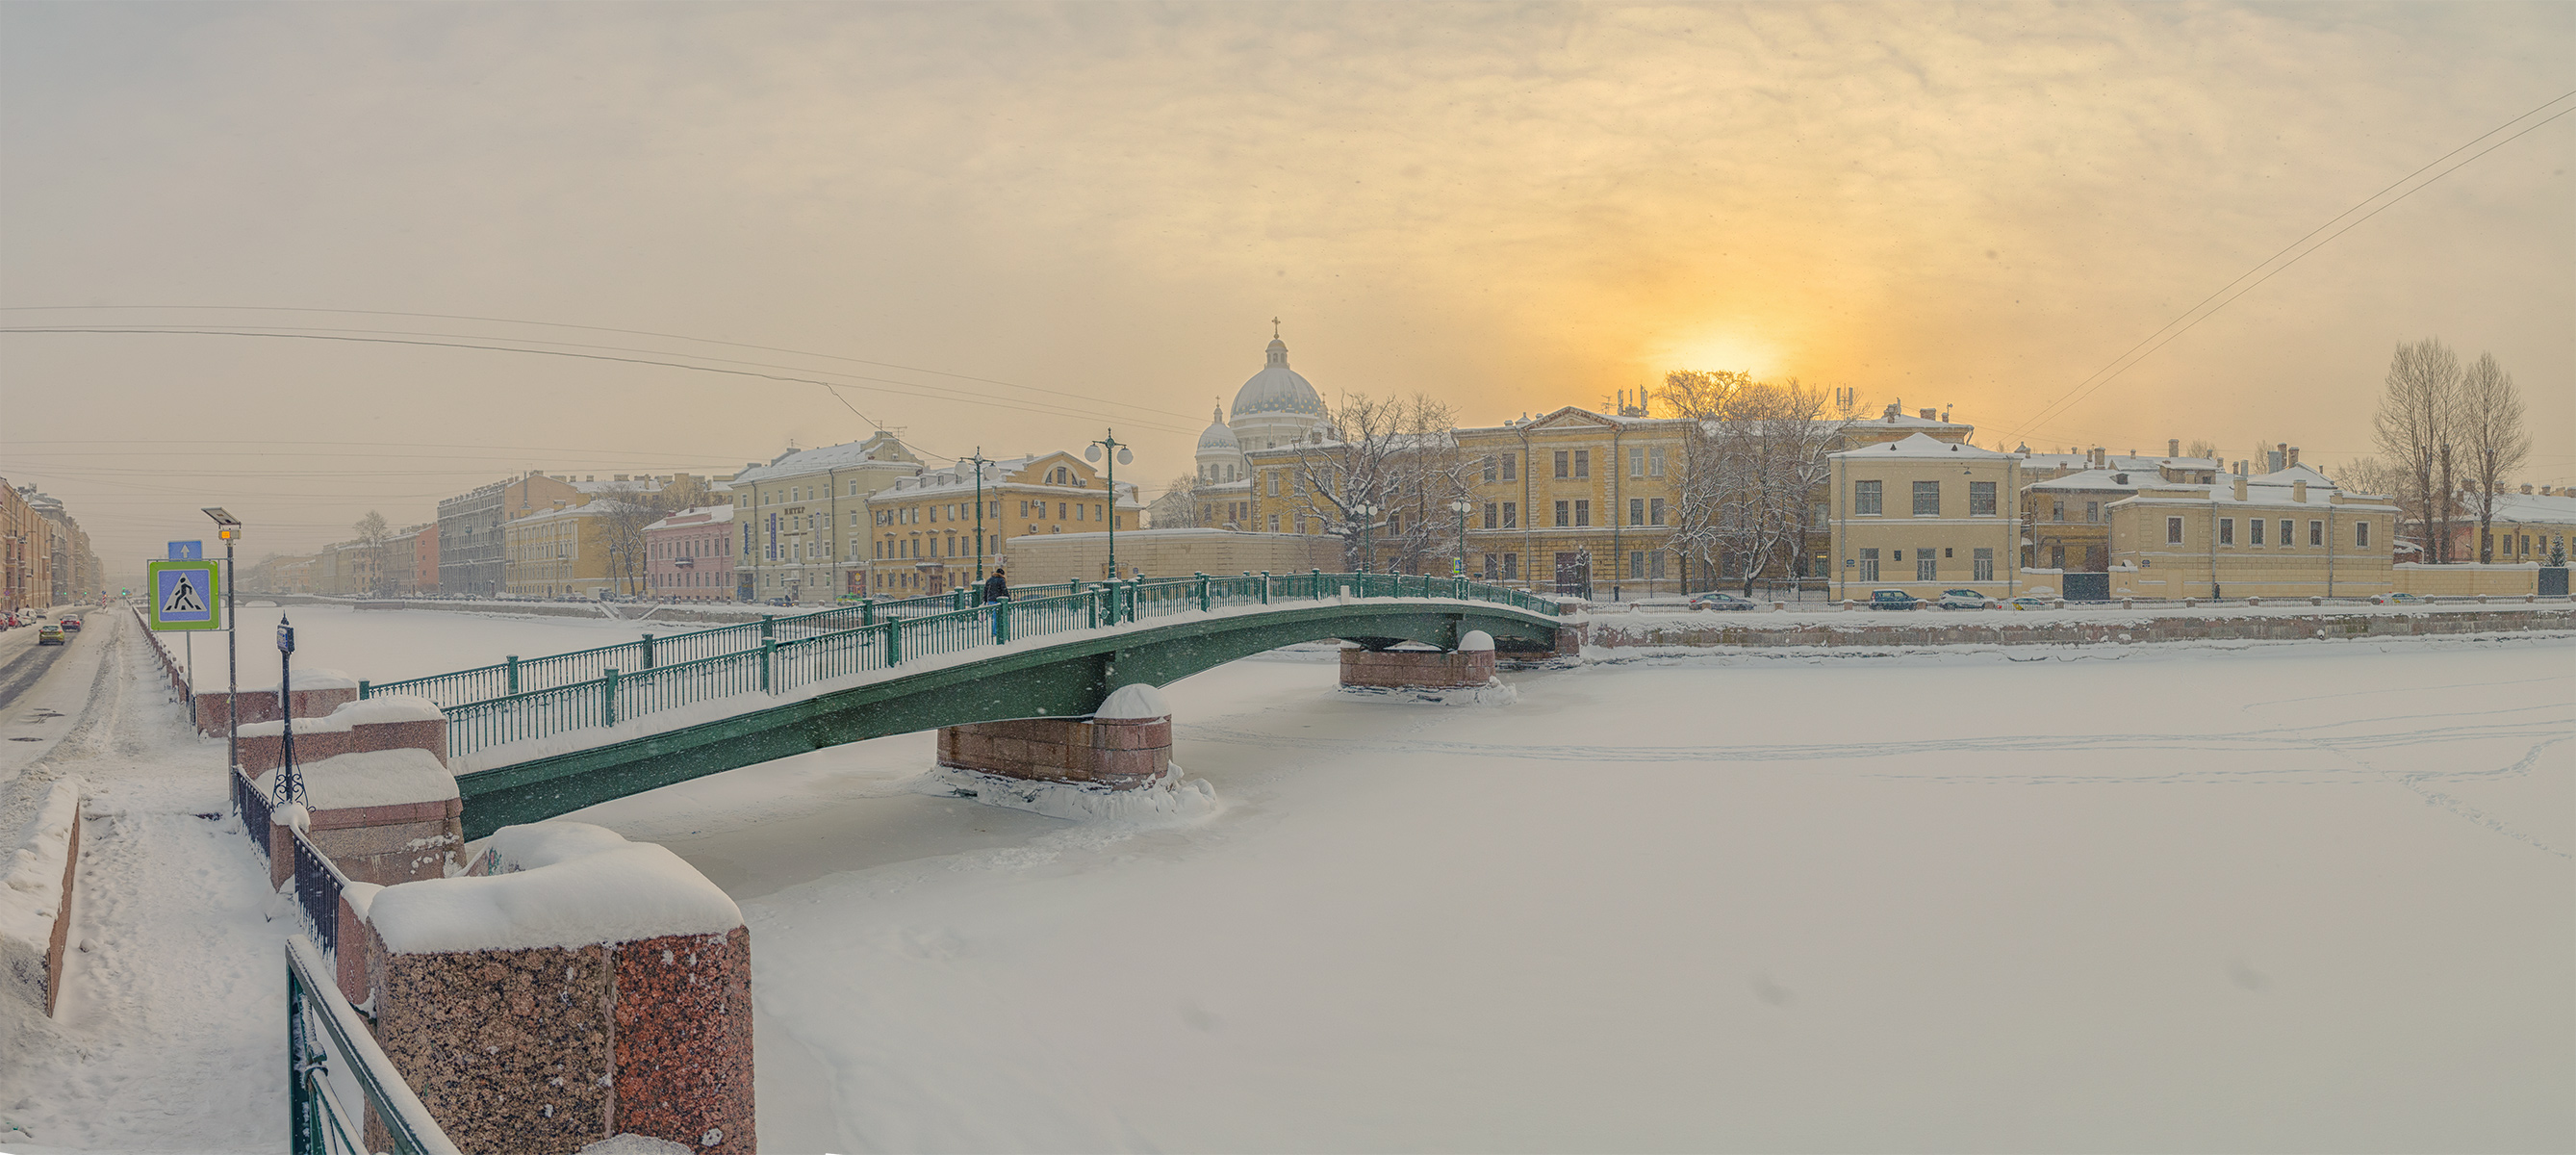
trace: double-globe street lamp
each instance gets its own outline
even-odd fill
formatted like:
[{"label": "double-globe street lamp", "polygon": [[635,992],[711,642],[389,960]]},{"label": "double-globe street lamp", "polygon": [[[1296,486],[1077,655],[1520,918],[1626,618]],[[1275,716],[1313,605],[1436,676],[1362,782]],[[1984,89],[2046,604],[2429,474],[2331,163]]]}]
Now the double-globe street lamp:
[{"label": "double-globe street lamp", "polygon": [[1456,566],[1452,576],[1464,578],[1467,574],[1466,568],[1468,516],[1472,507],[1470,503],[1463,498],[1452,500],[1448,507],[1457,516],[1458,532],[1458,549]]},{"label": "double-globe street lamp", "polygon": [[1362,556],[1359,568],[1361,572],[1367,572],[1373,567],[1373,553],[1371,543],[1371,532],[1375,518],[1383,509],[1372,502],[1363,501],[1347,506],[1348,513],[1357,521],[1360,533]]},{"label": "double-globe street lamp", "polygon": [[1086,460],[1097,463],[1107,457],[1107,472],[1106,485],[1109,495],[1107,510],[1109,516],[1108,535],[1108,578],[1113,581],[1117,580],[1118,573],[1115,561],[1115,531],[1118,519],[1115,468],[1119,464],[1132,464],[1132,454],[1128,446],[1115,440],[1114,429],[1107,431],[1104,438],[1091,442],[1086,449]]}]

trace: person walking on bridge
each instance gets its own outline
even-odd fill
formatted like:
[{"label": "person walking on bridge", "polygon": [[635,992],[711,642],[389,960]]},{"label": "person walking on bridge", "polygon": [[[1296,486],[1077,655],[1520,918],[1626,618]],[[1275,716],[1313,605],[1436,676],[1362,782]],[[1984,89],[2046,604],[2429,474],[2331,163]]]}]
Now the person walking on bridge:
[{"label": "person walking on bridge", "polygon": [[985,582],[982,591],[982,601],[987,604],[1008,600],[1010,595],[1003,570],[998,566]]}]

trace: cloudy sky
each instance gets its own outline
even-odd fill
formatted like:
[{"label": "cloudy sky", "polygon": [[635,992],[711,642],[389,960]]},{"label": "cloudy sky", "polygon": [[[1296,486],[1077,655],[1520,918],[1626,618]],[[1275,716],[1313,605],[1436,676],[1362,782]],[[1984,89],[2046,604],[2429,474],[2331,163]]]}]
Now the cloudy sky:
[{"label": "cloudy sky", "polygon": [[[1073,447],[1111,427],[1138,446],[1138,481],[1185,473],[1194,434],[1259,364],[1276,315],[1298,368],[1327,393],[1427,391],[1479,424],[1631,390],[1673,368],[1731,368],[1855,389],[1869,405],[1947,406],[1986,443],[2137,448],[2208,437],[2236,456],[2284,439],[2329,462],[2369,450],[2369,416],[2392,345],[2428,335],[2500,358],[2527,395],[2541,437],[2530,481],[2576,482],[2576,218],[2568,178],[2576,110],[2576,5],[1974,6],[1257,5],[103,5],[0,5],[0,340],[0,475],[65,497],[116,567],[204,529],[197,505],[225,504],[254,524],[253,554],[318,546],[370,508],[401,524],[430,519],[437,499],[516,470],[720,469],[893,426],[931,455]],[[2365,201],[2380,210],[2107,381],[2123,354],[2275,254]],[[294,337],[27,329],[294,331]],[[2529,128],[2401,201],[2396,194]]]}]

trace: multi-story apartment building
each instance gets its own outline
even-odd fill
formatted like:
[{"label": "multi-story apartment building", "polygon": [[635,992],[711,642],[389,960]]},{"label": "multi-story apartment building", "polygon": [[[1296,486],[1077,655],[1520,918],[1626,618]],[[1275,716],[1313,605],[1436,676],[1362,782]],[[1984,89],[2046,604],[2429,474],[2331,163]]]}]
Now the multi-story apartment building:
[{"label": "multi-story apartment building", "polygon": [[1683,463],[1692,429],[1688,419],[1605,414],[1567,406],[1539,417],[1456,430],[1457,445],[1467,464],[1467,568],[1472,577],[1577,595],[1632,596],[1681,590],[1685,567],[1671,549]]},{"label": "multi-story apartment building", "polygon": [[731,601],[736,597],[734,534],[735,507],[731,503],[687,509],[658,520],[644,530],[647,552],[647,593],[660,600]]},{"label": "multi-story apartment building", "polygon": [[27,499],[29,495],[0,478],[0,611],[11,612],[51,605],[52,573],[51,530]]},{"label": "multi-story apartment building", "polygon": [[872,532],[868,505],[870,495],[920,473],[924,464],[892,433],[879,432],[862,441],[786,453],[766,465],[747,467],[733,478],[736,592],[741,601],[781,599],[800,603],[829,602],[844,594],[865,594]]},{"label": "multi-story apartment building", "polygon": [[[2454,522],[2449,557],[2468,560],[2485,559],[2495,563],[2551,563],[2551,558],[2566,559],[2569,539],[2576,536],[2576,496],[2553,486],[2537,487],[2525,484],[2517,492],[2495,494],[2486,540],[2479,540],[2480,527],[2473,512]],[[2459,508],[2475,511],[2478,498],[2468,493],[2459,498]],[[2417,524],[2409,522],[2408,529],[2421,532]]]},{"label": "multi-story apartment building", "polygon": [[509,519],[579,503],[583,495],[570,483],[532,471],[517,478],[495,482],[438,503],[438,589],[450,595],[487,596],[507,591],[507,540],[502,528]]},{"label": "multi-story apartment building", "polygon": [[97,597],[104,584],[104,569],[92,548],[87,534],[59,499],[29,487],[20,487],[16,492],[34,521],[26,528],[27,551],[42,558],[41,566],[30,564],[30,571],[42,570],[44,581],[29,588],[30,605],[56,604]]},{"label": "multi-story apartment building", "polygon": [[2069,454],[2031,453],[2025,445],[2014,450],[2022,460],[2024,487],[2019,500],[2030,540],[2020,559],[2026,567],[2090,573],[2106,572],[2109,562],[2108,506],[2148,486],[2212,483],[2221,467],[2219,460],[2181,456],[2179,439],[2169,440],[2167,456],[2114,455],[2101,448]]},{"label": "multi-story apartment building", "polygon": [[517,597],[566,597],[599,598],[626,592],[624,579],[609,548],[611,514],[604,505],[568,505],[511,519],[502,524],[506,561],[504,592]]},{"label": "multi-story apartment building", "polygon": [[432,521],[413,534],[411,587],[413,592],[423,594],[435,594],[441,592],[438,548],[440,537],[440,526]]},{"label": "multi-story apartment building", "polygon": [[2343,494],[2329,478],[2309,467],[2292,466],[2254,478],[2241,473],[2215,484],[2150,486],[2110,506],[2111,594],[2118,597],[2358,596],[2389,591],[2392,580],[2392,542],[2399,510],[2383,496]]},{"label": "multi-story apartment building", "polygon": [[1968,588],[2000,598],[2019,593],[2021,521],[2013,496],[2021,490],[2020,457],[1916,432],[1898,440],[1860,446],[1830,454],[1830,597],[1866,601],[1876,589],[1901,589],[1919,598],[1937,598],[1945,589]]},{"label": "multi-story apartment building", "polygon": [[[873,540],[863,547],[867,569],[856,592],[890,598],[941,592],[978,582],[991,566],[1006,566],[1012,540],[1027,536],[1138,530],[1143,509],[1134,485],[1120,481],[1114,501],[1101,474],[1075,453],[1056,452],[976,465],[972,460],[901,479],[869,496],[866,514]],[[1107,579],[1105,541],[1102,554],[1085,580]]]}]

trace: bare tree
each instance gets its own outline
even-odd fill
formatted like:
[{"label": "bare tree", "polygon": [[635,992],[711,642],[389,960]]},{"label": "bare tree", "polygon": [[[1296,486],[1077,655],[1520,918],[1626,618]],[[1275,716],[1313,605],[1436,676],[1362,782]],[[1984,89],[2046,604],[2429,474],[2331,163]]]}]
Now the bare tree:
[{"label": "bare tree", "polygon": [[1164,493],[1147,507],[1152,529],[1199,528],[1198,492],[1202,482],[1194,472],[1176,477],[1165,486]]},{"label": "bare tree", "polygon": [[384,551],[390,532],[388,522],[379,512],[371,510],[352,525],[356,538],[370,571],[367,577],[367,588],[371,595],[380,596],[384,595]]},{"label": "bare tree", "polygon": [[1735,572],[1746,595],[1763,574],[1788,569],[1816,528],[1812,507],[1830,475],[1827,454],[1841,434],[1850,414],[1827,415],[1827,392],[1792,379],[1778,383],[1753,381],[1741,374],[1682,371],[1668,375],[1665,398],[1679,415],[1693,419],[1682,462],[1673,546],[1687,557],[1697,557],[1715,573]]},{"label": "bare tree", "polygon": [[2360,495],[2387,495],[2396,493],[2404,486],[2402,477],[2374,456],[2365,456],[2332,468],[2328,473],[2339,488],[2349,493]]},{"label": "bare tree", "polygon": [[2220,449],[2216,442],[2205,438],[2193,440],[2189,443],[2184,454],[2184,457],[2215,460],[2220,457]]},{"label": "bare tree", "polygon": [[2404,482],[2397,495],[2422,528],[2427,552],[2435,562],[2447,561],[2457,452],[2456,433],[2461,372],[2457,357],[2437,338],[2397,346],[2385,378],[2386,389],[2374,420],[2375,444]]},{"label": "bare tree", "polygon": [[[1471,464],[1460,450],[1453,431],[1455,411],[1424,393],[1405,398],[1379,399],[1350,394],[1328,412],[1326,439],[1299,443],[1294,470],[1301,510],[1322,517],[1329,533],[1342,539],[1348,563],[1355,567],[1384,559],[1383,569],[1418,571],[1446,540],[1439,528],[1447,522],[1446,505],[1465,494]],[[1364,517],[1354,511],[1363,505],[1375,510]]]},{"label": "bare tree", "polygon": [[2531,446],[2531,436],[2524,426],[2524,406],[2510,374],[2505,373],[2491,355],[2483,352],[2462,377],[2456,428],[2470,483],[2465,496],[2469,511],[2478,519],[2477,560],[2492,562],[2492,521],[2498,495],[2503,491],[2506,477],[2526,464]]},{"label": "bare tree", "polygon": [[620,582],[620,592],[631,596],[641,590],[646,566],[646,529],[667,514],[660,506],[662,495],[644,483],[624,482],[605,487],[595,494],[589,504],[595,508],[603,546],[609,551],[613,576]]}]

